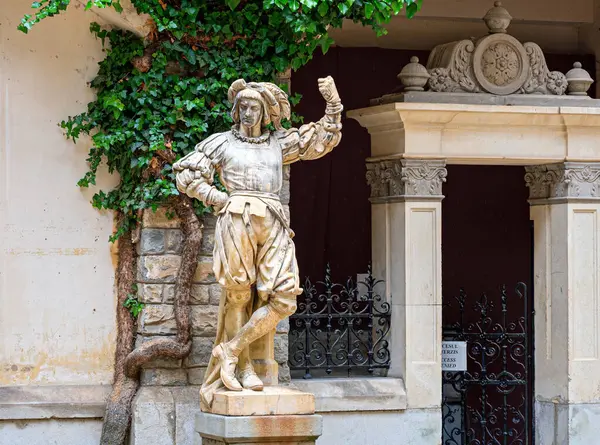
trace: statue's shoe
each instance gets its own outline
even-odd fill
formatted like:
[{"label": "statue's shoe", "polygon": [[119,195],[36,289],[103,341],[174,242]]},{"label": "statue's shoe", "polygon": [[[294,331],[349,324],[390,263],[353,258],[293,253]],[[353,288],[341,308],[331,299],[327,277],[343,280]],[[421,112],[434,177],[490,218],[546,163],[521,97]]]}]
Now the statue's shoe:
[{"label": "statue's shoe", "polygon": [[220,363],[220,376],[226,388],[233,391],[242,391],[243,387],[242,386],[235,376],[235,372],[238,361],[238,358],[233,355],[228,354],[225,347],[221,344],[215,347],[212,352],[213,357],[217,358]]},{"label": "statue's shoe", "polygon": [[263,382],[261,380],[257,375],[251,364],[244,369],[238,372],[238,379],[242,385],[245,389],[249,389],[255,391],[262,391],[264,386]]}]

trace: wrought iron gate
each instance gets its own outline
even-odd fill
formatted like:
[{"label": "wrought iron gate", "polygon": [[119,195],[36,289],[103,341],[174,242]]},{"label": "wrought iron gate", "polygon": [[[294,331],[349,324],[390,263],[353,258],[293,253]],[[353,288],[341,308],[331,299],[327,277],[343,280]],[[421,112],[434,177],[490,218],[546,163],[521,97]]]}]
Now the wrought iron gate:
[{"label": "wrought iron gate", "polygon": [[508,292],[505,286],[501,286],[499,298],[491,299],[485,294],[476,300],[469,300],[464,291],[443,306],[444,316],[443,341],[466,341],[467,359],[467,371],[457,372],[444,371],[442,383],[443,393],[442,413],[443,417],[442,445],[531,445],[533,434],[532,410],[533,374],[531,333],[533,320],[527,286],[520,282],[512,292]]}]

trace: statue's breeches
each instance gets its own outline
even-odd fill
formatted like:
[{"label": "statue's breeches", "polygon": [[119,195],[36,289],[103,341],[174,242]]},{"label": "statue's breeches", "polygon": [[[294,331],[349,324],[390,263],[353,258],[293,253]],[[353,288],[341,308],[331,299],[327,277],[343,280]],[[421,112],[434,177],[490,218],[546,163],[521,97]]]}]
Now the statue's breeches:
[{"label": "statue's breeches", "polygon": [[269,301],[275,310],[287,316],[296,310],[296,296],[300,293],[298,269],[295,254],[295,247],[288,229],[281,220],[271,209],[267,208],[264,216],[252,214],[248,204],[242,214],[226,211],[220,215],[216,224],[214,255],[214,271],[218,282],[234,295],[240,291],[248,289],[255,283],[259,297],[265,301]]}]

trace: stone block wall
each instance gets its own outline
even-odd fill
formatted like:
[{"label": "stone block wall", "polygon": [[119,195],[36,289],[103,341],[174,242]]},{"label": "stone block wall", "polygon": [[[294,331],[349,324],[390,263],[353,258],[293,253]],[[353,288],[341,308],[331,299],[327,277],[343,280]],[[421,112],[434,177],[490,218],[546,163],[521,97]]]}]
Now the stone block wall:
[{"label": "stone block wall", "polygon": [[[158,336],[174,336],[176,332],[173,303],[176,276],[181,259],[182,237],[179,220],[175,217],[169,218],[170,209],[162,208],[155,212],[149,211],[144,212],[142,228],[137,247],[139,257],[137,274],[138,298],[145,306],[138,318],[137,346]],[[212,269],[212,255],[216,217],[211,215],[205,217],[202,243],[190,299],[193,345],[191,354],[185,360],[161,359],[148,363],[142,371],[141,380],[142,385],[151,386],[161,385],[168,386],[201,385],[210,356],[216,334],[218,306],[221,295],[221,287],[216,281]],[[279,324],[275,338],[275,359],[279,364],[279,379],[282,384],[290,381],[290,374],[288,364],[288,338],[289,322],[285,320]],[[289,168],[285,168],[285,179],[281,197],[288,216],[289,214]]]}]

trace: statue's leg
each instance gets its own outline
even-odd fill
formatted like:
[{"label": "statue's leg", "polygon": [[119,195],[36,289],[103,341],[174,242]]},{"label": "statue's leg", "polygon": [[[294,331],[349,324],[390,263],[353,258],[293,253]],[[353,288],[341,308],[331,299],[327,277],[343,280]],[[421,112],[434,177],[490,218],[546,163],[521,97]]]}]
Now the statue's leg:
[{"label": "statue's leg", "polygon": [[262,241],[258,255],[259,261],[257,265],[257,289],[260,297],[269,303],[255,311],[248,322],[240,330],[226,345],[227,350],[236,355],[246,348],[253,342],[275,329],[278,323],[295,312],[296,308],[296,296],[301,292],[295,255],[295,248],[288,232],[277,219],[269,215],[264,221],[266,235]]},{"label": "statue's leg", "polygon": [[[224,324],[225,338],[232,339],[246,323],[248,316],[248,306],[252,304],[252,298],[251,287],[257,277],[254,263],[255,237],[251,227],[246,226],[244,219],[247,215],[229,214],[220,217],[217,223],[215,234],[215,273],[221,285],[225,287],[226,293],[226,299],[224,311]],[[248,347],[232,353],[222,342],[213,349],[213,354],[219,361],[221,380],[228,389],[237,391],[242,390],[242,385],[235,375],[242,369],[247,369],[249,361]],[[253,382],[254,386],[263,384],[259,379],[259,383]]]},{"label": "statue's leg", "polygon": [[[228,340],[234,337],[248,321],[248,306],[252,305],[251,292],[250,288],[242,289],[227,289],[227,304],[225,312],[225,328]],[[263,383],[257,375],[250,360],[249,347],[246,347],[239,352],[237,366],[237,381],[245,388],[259,391],[263,389]]]},{"label": "statue's leg", "polygon": [[268,304],[260,308],[252,314],[250,319],[230,341],[225,344],[226,348],[234,355],[238,355],[253,342],[275,329],[278,323],[295,312],[296,308],[295,296],[293,299],[288,297],[273,295],[269,300]]}]

